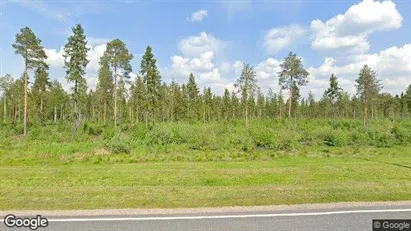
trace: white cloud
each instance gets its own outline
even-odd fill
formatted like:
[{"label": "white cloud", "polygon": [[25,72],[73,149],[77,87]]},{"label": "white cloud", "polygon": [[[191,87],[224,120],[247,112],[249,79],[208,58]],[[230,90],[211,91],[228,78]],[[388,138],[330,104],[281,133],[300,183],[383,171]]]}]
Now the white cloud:
[{"label": "white cloud", "polygon": [[396,29],[400,27],[402,22],[402,17],[397,10],[394,2],[390,1],[381,1],[365,0],[358,4],[352,6],[348,9],[337,28],[336,27],[338,35],[353,35],[359,33],[371,33],[377,31]]},{"label": "white cloud", "polygon": [[179,43],[179,50],[181,51],[184,56],[193,57],[197,57],[202,54],[206,53],[204,52],[210,51],[216,54],[220,53],[228,44],[226,43],[229,43],[218,39],[211,34],[207,34],[206,32],[202,32],[197,36],[190,36],[181,40]]},{"label": "white cloud", "polygon": [[244,65],[243,62],[239,61],[235,61],[234,65],[233,63],[233,69],[234,67],[235,74],[237,78],[240,76]]},{"label": "white cloud", "polygon": [[255,68],[256,73],[258,82],[258,84],[265,93],[269,88],[270,88],[276,91],[279,90],[278,81],[278,72],[281,71],[280,65],[282,61],[270,57],[263,61],[258,64]]},{"label": "white cloud", "polygon": [[102,44],[92,47],[90,47],[90,49],[87,54],[87,59],[88,57],[89,62],[87,66],[86,72],[96,72],[99,68],[99,63],[100,59],[103,55],[106,49],[106,44]]},{"label": "white cloud", "polygon": [[45,52],[48,58],[46,61],[47,64],[53,67],[62,68],[64,65],[63,51],[63,47],[62,46],[58,52],[56,49],[45,49]]},{"label": "white cloud", "polygon": [[376,71],[378,75],[377,77],[382,80],[383,86],[383,90],[393,94],[397,94],[404,90],[405,86],[411,83],[411,44],[406,44],[401,47],[394,46],[374,54],[364,54],[353,56],[351,58],[351,63],[346,63],[343,65],[339,65],[335,58],[325,58],[323,64],[317,67],[312,67],[307,70],[311,73],[312,80],[309,86],[312,88],[317,88],[322,92],[326,88],[319,88],[311,83],[313,82],[327,82],[329,77],[332,73],[336,74],[339,79],[340,83],[343,83],[342,87],[351,93],[355,93],[354,85],[354,81],[358,76],[360,69],[366,64]]},{"label": "white cloud", "polygon": [[[93,46],[89,46],[90,49],[87,54],[87,58],[89,61],[88,66],[87,64],[86,72],[91,72],[91,73],[96,71],[99,69],[99,65],[100,57],[103,55],[106,48],[106,44],[101,44],[99,45]],[[63,55],[64,51],[62,46],[58,52],[56,49],[45,49],[45,52],[48,57],[46,61],[50,66],[58,68],[63,68],[64,64],[64,59]]]},{"label": "white cloud", "polygon": [[327,55],[336,55],[359,54],[367,52],[370,46],[369,42],[366,40],[368,35],[376,31],[390,30],[400,28],[402,21],[402,17],[397,10],[395,4],[390,0],[381,2],[372,0],[364,0],[361,2],[352,6],[343,14],[338,15],[324,22],[320,20],[313,20],[310,26],[312,34],[312,48]]},{"label": "white cloud", "polygon": [[206,17],[208,16],[208,11],[203,9],[196,11],[191,14],[191,16],[190,21],[194,22],[201,21]]},{"label": "white cloud", "polygon": [[194,73],[198,77],[203,80],[219,80],[221,76],[218,68],[216,68],[213,62],[214,56],[214,52],[208,51],[202,54],[201,54],[199,58],[192,58],[192,59],[180,56],[175,56],[171,57],[172,63],[171,67],[166,69],[169,75],[177,79],[178,78],[182,80],[186,80],[186,79],[190,73]]},{"label": "white cloud", "polygon": [[306,28],[305,30],[302,26],[297,25],[293,25],[289,26],[276,28],[273,28],[267,31],[264,37],[264,46],[269,54],[274,54],[285,48],[290,46],[294,43],[299,39],[303,37],[306,33]]}]

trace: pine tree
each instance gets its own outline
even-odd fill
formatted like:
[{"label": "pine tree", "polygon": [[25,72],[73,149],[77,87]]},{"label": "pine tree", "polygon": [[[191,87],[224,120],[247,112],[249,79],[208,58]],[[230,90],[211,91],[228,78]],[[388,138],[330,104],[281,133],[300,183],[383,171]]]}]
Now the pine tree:
[{"label": "pine tree", "polygon": [[244,104],[245,112],[245,118],[246,126],[248,126],[248,116],[249,102],[249,98],[254,96],[255,92],[258,88],[256,76],[256,73],[253,67],[249,64],[244,64],[243,67],[242,72],[240,76],[237,80],[237,82],[234,86],[238,88],[238,92],[242,94],[242,100]]},{"label": "pine tree", "polygon": [[204,122],[209,121],[211,121],[211,110],[213,105],[211,104],[213,103],[212,100],[213,95],[211,91],[211,89],[209,86],[208,88],[206,87],[203,92],[203,106],[204,104],[203,111],[203,118]]},{"label": "pine tree", "polygon": [[161,80],[161,76],[157,68],[156,61],[152,52],[152,48],[148,45],[142,58],[140,68],[141,68],[140,73],[143,78],[143,82],[145,83],[147,92],[147,107],[149,115],[153,120],[156,115],[156,110],[158,110],[160,105],[160,94]]},{"label": "pine tree", "polygon": [[338,85],[338,82],[337,77],[333,74],[331,74],[329,81],[329,87],[325,92],[331,101],[331,102],[333,106],[336,102],[341,93],[341,89],[342,90]]},{"label": "pine tree", "polygon": [[20,30],[20,33],[16,35],[15,43],[11,46],[15,49],[15,54],[20,54],[23,58],[25,67],[24,74],[24,131],[24,135],[28,134],[27,133],[27,109],[28,87],[28,72],[32,69],[38,67],[47,67],[46,63],[43,61],[47,59],[47,56],[41,44],[41,39],[37,38],[33,31],[30,28],[26,27]]},{"label": "pine tree", "polygon": [[32,93],[34,96],[36,104],[37,113],[40,120],[40,124],[42,125],[44,121],[44,113],[45,103],[47,95],[47,92],[51,85],[49,78],[48,70],[44,67],[40,67],[36,69],[35,74],[35,79],[32,90]]},{"label": "pine tree", "polygon": [[3,109],[3,122],[6,122],[7,120],[7,105],[10,103],[7,101],[10,101],[10,90],[11,86],[14,81],[14,80],[10,74],[6,74],[6,75],[0,78],[0,88],[2,93]]},{"label": "pine tree", "polygon": [[364,65],[362,69],[360,71],[359,76],[356,80],[357,95],[359,95],[363,103],[363,122],[364,128],[367,124],[368,116],[368,110],[372,105],[373,101],[378,94],[381,89],[381,85],[379,80],[378,80],[376,76],[376,72],[371,69],[368,65]]},{"label": "pine tree", "polygon": [[128,50],[123,42],[119,39],[115,39],[107,43],[106,50],[104,53],[102,60],[106,61],[112,69],[114,75],[113,80],[114,78],[114,122],[117,127],[117,111],[118,111],[117,107],[118,79],[120,76],[120,71],[124,71],[123,75],[125,78],[129,78],[128,72],[129,74],[132,70],[130,63],[131,59],[132,61],[133,56]]},{"label": "pine tree", "polygon": [[[328,102],[332,107],[334,111],[334,116],[336,115],[335,110],[336,109],[335,106],[337,101],[341,94],[341,90],[342,90],[338,85],[338,81],[336,76],[333,74],[331,74],[329,81],[329,88],[325,91],[325,95],[326,95],[329,102]],[[328,104],[327,105],[328,107]]]},{"label": "pine tree", "polygon": [[309,106],[308,107],[308,111],[307,116],[312,119],[316,117],[316,105],[315,96],[313,92],[311,90],[308,95],[308,99],[306,100],[309,102],[307,102]]},{"label": "pine tree", "polygon": [[411,113],[411,84],[410,84],[405,91],[404,95],[405,99],[405,103],[408,111],[409,112]]},{"label": "pine tree", "polygon": [[223,100],[223,106],[222,108],[223,112],[223,116],[225,120],[229,120],[228,119],[231,113],[230,112],[232,109],[230,94],[229,90],[226,88],[225,88],[223,97],[222,102]]},{"label": "pine tree", "polygon": [[79,23],[72,28],[73,35],[69,36],[67,42],[64,47],[64,67],[66,70],[66,78],[68,82],[74,82],[73,95],[75,111],[75,117],[77,122],[75,124],[79,123],[80,119],[81,110],[84,106],[83,104],[86,97],[87,87],[87,83],[84,77],[86,68],[89,62],[87,58],[87,53],[89,50],[83,28]]},{"label": "pine tree", "polygon": [[258,89],[257,98],[257,111],[258,115],[257,115],[259,119],[260,119],[265,116],[265,99],[264,95],[261,91],[261,89]]},{"label": "pine tree", "polygon": [[191,73],[190,73],[187,85],[186,86],[188,97],[188,117],[190,120],[194,120],[197,119],[198,110],[199,90],[197,84],[195,80],[195,76]]},{"label": "pine tree", "polygon": [[294,94],[295,96],[294,90],[301,86],[305,86],[308,82],[307,78],[309,74],[304,68],[300,58],[298,58],[295,53],[294,55],[291,51],[288,56],[284,60],[282,64],[279,64],[283,71],[278,72],[279,78],[279,84],[282,89],[287,89],[290,91],[290,95],[288,114],[289,118],[291,118],[292,106],[292,102],[294,102]]},{"label": "pine tree", "polygon": [[112,71],[111,71],[107,60],[101,59],[100,62],[100,68],[98,74],[98,81],[96,89],[97,95],[98,93],[99,102],[101,103],[102,107],[102,115],[104,124],[106,124],[107,118],[108,108],[112,100],[114,91]]},{"label": "pine tree", "polygon": [[239,100],[235,91],[232,91],[231,94],[232,111],[232,118],[235,119],[236,119],[238,115],[237,116],[237,112],[241,109],[239,109]]},{"label": "pine tree", "polygon": [[134,111],[136,121],[139,122],[140,119],[143,120],[145,115],[146,115],[145,110],[146,112],[146,100],[145,102],[146,96],[146,89],[141,76],[138,76],[135,82],[132,87],[131,92],[131,97],[133,108],[133,113]]},{"label": "pine tree", "polygon": [[[68,100],[68,96],[67,94],[62,87],[62,86],[57,80],[53,80],[55,81],[51,82],[49,97],[49,104],[53,111],[53,120],[55,124],[57,121],[58,113],[61,120],[62,119],[63,119],[65,104],[66,104]],[[59,114],[58,112],[59,109]]]}]

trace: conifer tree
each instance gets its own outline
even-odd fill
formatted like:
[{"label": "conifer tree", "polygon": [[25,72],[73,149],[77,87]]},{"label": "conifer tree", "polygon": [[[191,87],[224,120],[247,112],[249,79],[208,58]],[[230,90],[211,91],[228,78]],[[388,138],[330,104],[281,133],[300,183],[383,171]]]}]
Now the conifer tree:
[{"label": "conifer tree", "polygon": [[147,100],[146,98],[148,113],[151,119],[155,119],[156,113],[160,106],[160,94],[161,80],[161,76],[157,68],[156,60],[152,52],[152,48],[149,46],[147,46],[141,62],[140,69],[141,67],[140,73],[143,78],[143,81],[146,86],[147,96]]},{"label": "conifer tree", "polygon": [[84,77],[86,68],[89,62],[87,58],[87,53],[89,50],[83,28],[80,24],[76,24],[72,29],[72,35],[68,37],[68,40],[64,47],[64,66],[66,70],[66,78],[68,82],[74,82],[73,91],[73,97],[75,110],[74,112],[76,120],[75,124],[79,124],[80,120],[81,109],[83,109],[87,91],[87,83]]},{"label": "conifer tree", "polygon": [[99,101],[102,105],[102,110],[103,120],[104,124],[106,124],[107,118],[108,108],[112,100],[114,91],[112,71],[110,69],[108,61],[103,58],[100,61],[100,68],[98,74],[98,81],[96,89],[96,91],[98,95]]},{"label": "conifer tree", "polygon": [[245,112],[245,118],[246,126],[248,126],[248,120],[249,98],[254,96],[255,92],[258,88],[257,82],[256,73],[253,67],[249,64],[244,64],[243,67],[242,72],[235,85],[234,85],[237,89],[238,87],[238,91],[242,96],[242,100],[244,104]]},{"label": "conifer tree", "polygon": [[23,57],[25,69],[24,72],[24,122],[23,120],[24,128],[24,135],[28,134],[27,133],[27,109],[28,87],[28,73],[31,69],[39,67],[45,67],[48,65],[44,61],[48,58],[41,44],[41,39],[37,38],[33,31],[30,28],[26,27],[20,30],[20,33],[16,34],[15,42],[12,46],[15,50],[15,54],[19,54]]},{"label": "conifer tree", "polygon": [[51,81],[50,83],[48,71],[45,67],[40,67],[36,69],[35,74],[35,79],[32,90],[32,94],[34,95],[36,104],[37,113],[40,120],[40,124],[42,125],[44,121],[44,111],[47,92],[51,86]]},{"label": "conifer tree", "polygon": [[288,55],[280,65],[282,71],[278,72],[279,78],[279,84],[282,89],[287,89],[290,91],[289,102],[288,117],[291,118],[292,106],[293,101],[294,103],[295,91],[300,86],[305,86],[308,82],[307,78],[309,74],[304,68],[300,58],[298,58],[295,53],[294,55],[291,51]]},{"label": "conifer tree", "polygon": [[190,73],[187,85],[186,86],[188,97],[188,115],[189,119],[194,120],[197,118],[198,109],[199,91],[197,84],[195,80],[195,76],[191,73]]},{"label": "conifer tree", "polygon": [[130,62],[133,56],[128,50],[123,42],[119,39],[115,39],[107,43],[106,50],[104,53],[102,60],[107,61],[113,72],[114,86],[114,123],[117,127],[117,110],[118,112],[117,98],[118,80],[120,76],[120,71],[123,71],[123,75],[125,78],[129,78],[128,72],[129,74],[132,70]]},{"label": "conifer tree", "polygon": [[10,103],[7,101],[10,101],[10,90],[11,86],[14,81],[11,75],[10,74],[6,74],[6,75],[0,78],[0,89],[2,93],[3,109],[3,122],[6,122],[7,120],[7,105]]},{"label": "conifer tree", "polygon": [[368,116],[368,111],[369,109],[372,105],[373,101],[376,97],[381,89],[381,87],[380,80],[377,79],[377,75],[376,72],[371,69],[368,65],[364,65],[362,69],[360,71],[359,76],[356,80],[357,95],[359,96],[362,101],[363,105],[363,122],[364,128],[367,124]]}]

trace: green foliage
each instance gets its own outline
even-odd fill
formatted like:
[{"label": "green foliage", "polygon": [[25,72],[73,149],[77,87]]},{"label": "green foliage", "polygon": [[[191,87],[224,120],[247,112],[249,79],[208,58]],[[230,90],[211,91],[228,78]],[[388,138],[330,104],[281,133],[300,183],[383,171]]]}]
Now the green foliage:
[{"label": "green foliage", "polygon": [[174,135],[170,128],[169,127],[162,125],[156,125],[147,133],[146,138],[147,142],[149,145],[153,145],[166,146],[170,144],[174,141]]},{"label": "green foliage", "polygon": [[110,140],[114,137],[116,130],[115,132],[115,128],[114,126],[110,124],[111,125],[106,126],[102,134],[103,135],[103,139],[106,140]]},{"label": "green foliage", "polygon": [[395,143],[399,145],[402,145],[411,143],[411,131],[410,133],[411,128],[403,127],[397,124],[391,129],[392,136],[393,135],[395,138]]},{"label": "green foliage", "polygon": [[324,141],[324,143],[328,146],[333,146],[340,147],[345,146],[348,144],[349,140],[348,133],[342,130],[330,130],[326,135]]},{"label": "green foliage", "polygon": [[[177,158],[183,160],[192,158],[201,160],[263,158],[268,156],[255,156],[257,152],[271,152],[273,157],[279,153],[284,155],[309,148],[332,147],[336,148],[351,147],[355,148],[364,147],[392,148],[396,145],[411,145],[411,123],[407,121],[392,122],[387,120],[372,121],[366,129],[362,126],[361,121],[344,120],[340,121],[318,120],[301,120],[297,121],[279,120],[252,120],[248,128],[243,121],[234,121],[202,123],[189,123],[185,122],[167,123],[155,123],[151,128],[147,128],[144,123],[130,124],[125,123],[117,127],[112,124],[105,125],[87,120],[80,129],[79,136],[75,139],[71,138],[72,125],[70,121],[54,123],[46,123],[43,127],[35,123],[29,124],[28,142],[40,142],[46,144],[68,144],[72,142],[83,142],[106,148],[112,153],[116,153],[157,155],[157,157],[145,157],[164,160]],[[12,140],[23,130],[22,124],[1,124],[0,129],[0,136],[5,141],[1,143],[7,147],[13,144]],[[62,152],[73,153],[82,152],[82,148],[58,149],[57,153]],[[196,154],[192,157],[186,157],[184,153]],[[214,155],[220,153],[218,157]]]},{"label": "green foliage", "polygon": [[115,154],[122,154],[120,153],[130,154],[132,146],[130,140],[123,134],[117,134],[105,142],[105,146],[110,149],[111,152]]},{"label": "green foliage", "polygon": [[250,136],[256,146],[256,147],[263,148],[274,149],[278,147],[278,144],[276,134],[274,130],[270,128],[260,127],[253,127],[251,128],[250,129]]}]

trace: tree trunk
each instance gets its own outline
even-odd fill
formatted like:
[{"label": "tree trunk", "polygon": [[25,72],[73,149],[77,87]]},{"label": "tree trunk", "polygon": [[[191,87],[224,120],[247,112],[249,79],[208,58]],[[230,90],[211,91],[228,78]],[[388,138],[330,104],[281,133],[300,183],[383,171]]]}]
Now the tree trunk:
[{"label": "tree trunk", "polygon": [[57,116],[57,110],[55,106],[54,108],[54,124],[56,124]]},{"label": "tree trunk", "polygon": [[4,98],[3,113],[3,121],[6,122],[7,116],[7,109],[6,100],[7,100],[5,92],[2,94],[4,94]]},{"label": "tree trunk", "polygon": [[145,115],[145,119],[146,129],[148,126],[148,112],[146,112]]},{"label": "tree trunk", "polygon": [[367,103],[367,99],[365,97],[364,102],[364,107],[363,122],[363,126],[366,127],[367,119],[368,107]]},{"label": "tree trunk", "polygon": [[40,102],[40,124],[42,127],[43,123],[43,100],[41,97]]},{"label": "tree trunk", "polygon": [[279,118],[281,121],[282,117],[282,104],[283,103],[279,102]]},{"label": "tree trunk", "polygon": [[292,104],[293,96],[293,85],[290,90],[289,105],[288,116],[290,120],[291,117]]},{"label": "tree trunk", "polygon": [[[27,68],[27,64],[26,65],[24,75],[24,123],[24,136],[26,136],[27,132],[27,88],[28,83]],[[27,61],[25,62],[27,63]]]},{"label": "tree trunk", "polygon": [[248,106],[246,101],[245,110],[245,119],[246,125],[248,128]]},{"label": "tree trunk", "polygon": [[114,85],[115,89],[113,90],[115,91],[114,96],[115,94],[114,99],[114,122],[116,127],[117,125],[117,68],[115,65],[114,70],[114,79],[115,85],[114,83],[115,87]]},{"label": "tree trunk", "polygon": [[106,121],[107,109],[107,103],[108,102],[104,101],[103,116],[104,125],[106,125]]}]

